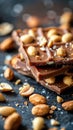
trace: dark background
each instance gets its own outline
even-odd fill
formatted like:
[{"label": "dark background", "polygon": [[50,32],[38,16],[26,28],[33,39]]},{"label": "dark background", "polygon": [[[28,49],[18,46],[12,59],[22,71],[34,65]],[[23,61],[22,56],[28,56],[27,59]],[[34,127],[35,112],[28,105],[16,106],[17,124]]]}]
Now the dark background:
[{"label": "dark background", "polygon": [[[61,105],[56,102],[56,98],[57,94],[49,90],[48,90],[37,83],[36,82],[36,81],[30,78],[17,73],[15,70],[14,74],[15,72],[15,79],[11,82],[7,81],[3,76],[3,73],[6,67],[5,63],[4,65],[4,60],[7,59],[8,59],[18,51],[16,50],[11,50],[13,51],[5,52],[0,52],[0,82],[8,82],[13,88],[15,92],[16,93],[11,94],[7,93],[4,94],[7,100],[7,102],[5,103],[0,103],[0,106],[6,105],[15,107],[17,110],[22,116],[22,124],[19,129],[20,130],[32,130],[32,120],[34,117],[31,113],[31,111],[32,105],[29,103],[28,98],[24,98],[19,95],[18,92],[18,88],[22,86],[23,83],[27,82],[34,86],[35,88],[35,92],[43,95],[47,98],[49,106],[50,105],[56,105],[57,107],[57,109],[53,115],[53,118],[58,120],[60,122],[60,126],[58,126],[58,129],[60,130],[61,127],[65,127],[66,129],[67,130],[73,130],[73,113],[68,112],[63,110],[61,106]],[[0,23],[7,22],[11,23],[14,25],[14,29],[19,28],[23,28],[27,27],[26,23],[26,19],[30,16],[34,15],[39,17],[43,19],[44,20],[45,18],[45,22],[40,26],[60,25],[59,24],[59,18],[62,13],[66,11],[72,11],[73,9],[73,0],[0,0]],[[64,99],[66,101],[70,99],[73,99],[73,89],[72,89],[67,92],[61,95]],[[19,77],[22,81],[23,82],[19,85],[15,86],[14,81],[16,81]],[[0,117],[0,130],[3,130],[3,124],[4,122],[1,116]],[[48,128],[51,128],[50,121],[45,118],[45,123]],[[28,106],[26,106],[22,103],[25,101],[28,101]],[[9,36],[4,36],[6,37],[0,37],[0,41],[5,38]],[[16,107],[15,103],[19,103],[19,105],[20,106]]]}]

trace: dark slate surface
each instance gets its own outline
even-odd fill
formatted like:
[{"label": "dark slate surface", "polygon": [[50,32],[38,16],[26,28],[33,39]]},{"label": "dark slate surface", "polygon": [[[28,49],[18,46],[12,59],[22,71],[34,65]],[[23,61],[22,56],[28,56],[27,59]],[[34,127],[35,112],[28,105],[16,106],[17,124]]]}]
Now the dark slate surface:
[{"label": "dark slate surface", "polygon": [[[19,87],[21,87],[23,83],[27,82],[34,86],[35,90],[35,93],[38,93],[44,95],[47,99],[48,104],[51,105],[55,105],[57,106],[57,110],[54,112],[53,117],[53,118],[58,120],[60,122],[60,126],[58,126],[58,129],[60,130],[61,127],[65,127],[66,129],[67,130],[73,130],[73,113],[68,112],[63,110],[61,106],[61,105],[56,102],[56,98],[57,94],[45,88],[40,85],[34,80],[28,77],[24,76],[21,75],[14,71],[15,75],[15,79],[11,82],[7,81],[3,76],[3,73],[6,67],[5,63],[4,65],[4,60],[7,58],[11,57],[13,55],[18,51],[16,49],[8,52],[0,52],[0,82],[7,82],[13,87],[14,91],[14,93],[4,93],[5,97],[6,97],[7,101],[6,103],[0,103],[0,106],[6,105],[15,107],[22,117],[22,124],[19,129],[20,130],[32,130],[32,120],[34,117],[31,113],[31,111],[32,105],[29,103],[28,98],[24,98],[19,95],[18,92]],[[36,15],[44,18],[49,16],[50,17],[54,17],[54,21],[50,20],[46,21],[46,23],[42,26],[46,26],[50,25],[50,23],[54,25],[55,23],[57,26],[59,16],[62,12],[68,10],[72,10],[73,8],[73,2],[72,0],[68,1],[66,0],[62,1],[58,0],[39,0],[41,1],[33,0],[12,0],[7,0],[9,1],[4,0],[0,0],[0,22],[9,22],[14,24],[14,28],[21,28],[26,27],[25,20],[25,18],[23,21],[23,15],[26,19],[26,14],[31,15],[35,14]],[[66,101],[70,99],[73,99],[73,89],[72,89],[61,95],[64,99]],[[16,87],[14,83],[15,80],[20,78],[22,82],[20,85],[16,85]],[[50,121],[45,118],[45,121],[46,127],[51,128]],[[3,130],[3,126],[4,120],[3,122],[1,115],[0,118],[0,130]],[[28,101],[28,106],[23,105],[24,100],[25,101]],[[0,41],[5,38],[7,37],[0,37]],[[15,103],[19,103],[19,105],[20,106],[16,107]],[[47,130],[47,128],[45,129]],[[53,15],[50,15],[51,14]]]}]

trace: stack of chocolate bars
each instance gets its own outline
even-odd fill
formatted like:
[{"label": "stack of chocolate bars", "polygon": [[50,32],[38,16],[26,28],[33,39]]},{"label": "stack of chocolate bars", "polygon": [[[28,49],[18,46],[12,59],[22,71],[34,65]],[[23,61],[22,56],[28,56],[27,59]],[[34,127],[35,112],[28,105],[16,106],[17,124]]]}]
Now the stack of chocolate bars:
[{"label": "stack of chocolate bars", "polygon": [[68,30],[64,30],[57,27],[51,27],[49,28],[38,28],[21,30],[17,30],[13,32],[13,37],[16,43],[19,47],[18,51],[20,52],[16,55],[17,56],[12,57],[11,62],[12,67],[22,74],[32,77],[38,82],[45,87],[46,87],[51,90],[54,91],[59,94],[63,92],[69,88],[73,86],[73,31],[72,29]]}]

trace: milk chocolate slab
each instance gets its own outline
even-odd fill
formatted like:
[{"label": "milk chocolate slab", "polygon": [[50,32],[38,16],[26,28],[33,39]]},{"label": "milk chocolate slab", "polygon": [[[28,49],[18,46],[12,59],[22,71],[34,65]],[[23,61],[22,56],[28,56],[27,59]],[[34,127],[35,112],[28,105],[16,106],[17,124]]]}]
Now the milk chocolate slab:
[{"label": "milk chocolate slab", "polygon": [[[38,29],[33,29],[33,30],[35,34],[35,38],[33,38],[32,42],[28,42],[26,45],[21,39],[21,36],[28,34],[29,34],[29,30],[30,32],[29,28],[28,30],[26,29],[22,31],[18,31],[13,33],[13,38],[14,36],[16,37],[16,41],[18,41],[18,43],[21,47],[22,45],[22,52],[26,60],[26,63],[29,65],[35,65],[37,66],[50,64],[51,62],[57,64],[73,64],[73,38],[67,42],[63,41],[65,42],[62,41],[62,36],[67,33],[68,33],[68,30],[64,30],[57,28],[46,28],[48,29],[36,28]],[[48,45],[50,41],[51,36],[49,37],[47,37],[47,33],[52,29],[56,29],[57,33],[56,35],[61,37],[61,40],[59,41],[53,41],[52,46],[48,47]],[[27,53],[29,52],[27,51],[30,46],[31,46],[35,47],[37,52],[35,56],[31,56]],[[57,54],[57,50],[60,48],[64,48],[63,49],[66,54],[60,55]],[[44,38],[47,40],[45,41],[41,40]],[[45,44],[42,43],[45,42]],[[17,34],[14,34],[15,33]]]},{"label": "milk chocolate slab", "polygon": [[[59,75],[55,77],[56,81],[55,79],[55,83],[51,84],[49,84],[44,80],[46,79],[42,80],[39,80],[38,82],[45,87],[51,90],[57,92],[55,93],[60,94],[66,90],[72,87],[72,85],[70,86],[66,85],[63,81],[63,78],[67,75],[65,74],[61,74],[63,75]],[[28,70],[28,69],[25,62],[20,60],[19,58],[20,63],[19,65],[17,61],[16,64],[16,66],[11,66],[18,71],[20,73],[27,76],[33,77],[36,78],[32,75],[31,70]],[[20,67],[23,65],[24,63],[24,67]],[[22,63],[23,63],[23,64],[22,65]],[[24,70],[24,68],[25,68],[25,69]]]}]

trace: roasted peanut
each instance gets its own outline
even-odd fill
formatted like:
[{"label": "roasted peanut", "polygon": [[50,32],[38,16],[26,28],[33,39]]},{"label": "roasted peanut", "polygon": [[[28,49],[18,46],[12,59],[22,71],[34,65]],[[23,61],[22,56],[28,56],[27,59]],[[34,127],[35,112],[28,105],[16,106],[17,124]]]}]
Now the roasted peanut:
[{"label": "roasted peanut", "polygon": [[21,117],[18,113],[14,112],[14,113],[7,117],[4,123],[4,130],[17,130],[21,123]]},{"label": "roasted peanut", "polygon": [[6,101],[6,100],[3,94],[1,92],[0,95],[0,102],[2,102]]},{"label": "roasted peanut", "polygon": [[57,97],[57,101],[58,103],[62,103],[64,101],[62,97],[58,96]]},{"label": "roasted peanut", "polygon": [[27,25],[32,28],[32,27],[36,27],[39,26],[40,22],[39,18],[35,16],[31,16],[27,18],[29,19],[26,20]]},{"label": "roasted peanut", "polygon": [[71,101],[67,101],[63,103],[62,104],[63,109],[69,111],[73,111],[73,100],[69,100]]},{"label": "roasted peanut", "polygon": [[56,42],[60,42],[61,40],[61,36],[57,35],[52,35],[50,38],[51,41]]},{"label": "roasted peanut", "polygon": [[39,104],[35,106],[32,108],[32,114],[36,116],[44,116],[49,113],[49,109],[50,109],[48,105],[44,104]]},{"label": "roasted peanut", "polygon": [[27,50],[28,55],[31,56],[35,56],[37,53],[36,47],[32,46],[29,46]]},{"label": "roasted peanut", "polygon": [[34,118],[33,122],[32,120],[33,130],[42,130],[44,127],[44,122],[45,124],[44,118],[40,117],[35,117],[37,118]]},{"label": "roasted peanut", "polygon": [[45,79],[45,82],[48,82],[46,83],[51,84],[55,83],[55,77],[52,77]]},{"label": "roasted peanut", "polygon": [[4,107],[0,107],[0,115],[7,117],[8,116],[16,111],[16,109],[12,107],[8,106],[2,106]]},{"label": "roasted peanut", "polygon": [[23,35],[20,37],[20,39],[24,44],[26,44],[31,43],[34,39],[31,35],[27,34]]},{"label": "roasted peanut", "polygon": [[73,81],[72,76],[65,76],[63,79],[64,84],[68,85],[69,86],[73,84]]},{"label": "roasted peanut", "polygon": [[24,85],[23,86],[20,90],[20,92],[19,92],[21,96],[26,96],[27,97],[31,95],[34,91],[34,88],[28,84]]},{"label": "roasted peanut", "polygon": [[0,46],[0,50],[5,51],[9,50],[13,48],[14,44],[13,42],[14,42],[12,38],[10,37],[6,39],[2,42],[1,42]]},{"label": "roasted peanut", "polygon": [[45,104],[47,102],[45,97],[39,94],[33,94],[29,97],[29,101],[33,104],[35,105],[40,104]]},{"label": "roasted peanut", "polygon": [[51,29],[47,32],[47,37],[49,37],[49,39],[52,35],[56,35],[58,33],[57,29],[53,29],[55,28]]},{"label": "roasted peanut", "polygon": [[68,23],[69,24],[72,20],[73,22],[73,16],[72,12],[65,12],[65,14],[64,12],[60,18],[60,23],[63,24]]},{"label": "roasted peanut", "polygon": [[7,80],[11,81],[14,77],[14,73],[12,69],[8,68],[4,71],[4,76]]},{"label": "roasted peanut", "polygon": [[0,82],[0,91],[5,92],[12,91],[12,87],[7,83],[2,82],[1,84]]},{"label": "roasted peanut", "polygon": [[62,42],[71,42],[73,39],[73,35],[71,33],[67,33],[63,35],[62,38]]},{"label": "roasted peanut", "polygon": [[51,119],[51,124],[52,126],[56,126],[60,124],[59,121],[55,120],[56,119]]},{"label": "roasted peanut", "polygon": [[67,55],[66,51],[63,47],[59,47],[56,52],[57,56],[64,57]]}]

